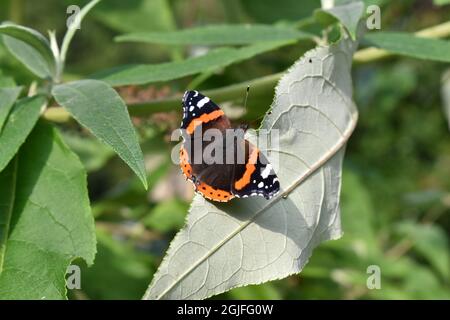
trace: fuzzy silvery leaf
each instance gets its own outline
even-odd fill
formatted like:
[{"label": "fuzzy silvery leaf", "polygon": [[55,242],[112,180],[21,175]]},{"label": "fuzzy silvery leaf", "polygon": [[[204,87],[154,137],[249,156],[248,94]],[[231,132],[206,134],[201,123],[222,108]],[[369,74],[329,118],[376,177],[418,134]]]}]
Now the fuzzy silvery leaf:
[{"label": "fuzzy silvery leaf", "polygon": [[345,145],[356,125],[357,111],[352,99],[352,84],[350,71],[356,43],[349,38],[345,38],[336,44],[315,49],[306,53],[286,74],[278,84],[271,114],[264,119],[261,128],[270,131],[278,130],[279,142],[276,147],[270,144],[262,149],[276,169],[282,189],[279,195],[269,200],[258,197],[238,199],[222,204],[208,201],[199,195],[194,198],[184,228],[177,234],[143,299],[203,299],[237,287],[283,278],[301,271],[317,245],[326,240],[339,238],[342,234],[340,222],[339,199],[341,183],[341,170]]}]

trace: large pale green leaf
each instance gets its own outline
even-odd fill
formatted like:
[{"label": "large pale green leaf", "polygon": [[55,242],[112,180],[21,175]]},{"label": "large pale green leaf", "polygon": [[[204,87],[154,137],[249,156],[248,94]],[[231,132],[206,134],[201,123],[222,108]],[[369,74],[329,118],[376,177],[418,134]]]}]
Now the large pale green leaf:
[{"label": "large pale green leaf", "polygon": [[276,49],[292,42],[269,42],[251,45],[241,48],[221,48],[213,50],[202,56],[190,58],[185,60],[159,64],[139,65],[131,65],[107,70],[93,76],[105,81],[114,86],[128,85],[133,84],[144,84],[162,81],[167,81],[203,72],[225,67],[231,64],[239,62],[259,54]]},{"label": "large pale green leaf", "polygon": [[300,272],[310,257],[313,249],[322,241],[339,238],[342,233],[340,223],[339,200],[341,180],[341,170],[345,145],[356,125],[357,113],[352,97],[352,84],[350,72],[353,53],[357,45],[350,39],[345,38],[335,45],[321,47],[306,53],[287,73],[279,82],[271,113],[266,116],[260,128],[280,137],[278,146],[269,142],[262,150],[268,157],[277,172],[282,189],[280,194],[269,200],[258,197],[236,199],[224,204],[208,201],[199,195],[194,198],[185,226],[173,240],[160,267],[144,297],[146,299],[202,299],[238,287],[282,278]]},{"label": "large pale green leaf", "polygon": [[115,39],[120,42],[125,41],[146,42],[151,43],[177,45],[224,45],[247,44],[263,42],[291,40],[306,39],[311,38],[311,35],[291,28],[283,27],[279,27],[268,25],[210,25],[212,26],[201,27],[169,32],[141,32],[122,35]]},{"label": "large pale green leaf", "polygon": [[17,152],[33,128],[36,123],[43,108],[45,107],[46,101],[45,97],[41,96],[35,96],[30,98],[24,98],[17,101],[9,115],[0,134],[0,172],[4,169]]},{"label": "large pale green leaf", "polygon": [[1,134],[3,126],[12,107],[13,107],[14,103],[17,99],[21,91],[21,87],[6,87],[4,88],[0,87],[0,134]]},{"label": "large pale green leaf", "polygon": [[445,62],[450,62],[450,41],[446,40],[434,39],[419,37],[407,33],[389,32],[368,33],[364,38],[365,42],[369,45],[386,50],[392,53],[420,59],[431,60]]},{"label": "large pale green leaf", "polygon": [[0,34],[2,34],[4,43],[8,50],[31,71],[41,78],[45,78],[49,77],[53,74],[55,67],[55,60],[48,41],[42,34],[32,29],[10,23],[5,23],[0,26]]},{"label": "large pale green leaf", "polygon": [[145,187],[147,186],[143,155],[139,145],[136,133],[134,129],[125,104],[121,98],[114,89],[104,82],[97,80],[82,80],[64,84],[58,85],[53,88],[52,93],[59,104],[67,109],[79,123],[87,128],[99,139],[113,148],[114,151],[125,161],[141,180]]},{"label": "large pale green leaf", "polygon": [[364,12],[365,5],[363,1],[353,0],[322,0],[322,9],[316,11],[316,16],[319,20],[323,19],[322,15],[330,15],[336,19],[345,26],[351,35],[355,40],[358,27],[358,23]]},{"label": "large pale green leaf", "polygon": [[67,267],[74,258],[80,257],[92,265],[95,253],[95,245],[94,222],[91,214],[87,192],[86,174],[77,157],[63,144],[56,131],[46,123],[39,123],[21,149],[18,155],[0,175],[0,248],[0,299],[64,299],[66,295],[65,282],[65,275]]}]

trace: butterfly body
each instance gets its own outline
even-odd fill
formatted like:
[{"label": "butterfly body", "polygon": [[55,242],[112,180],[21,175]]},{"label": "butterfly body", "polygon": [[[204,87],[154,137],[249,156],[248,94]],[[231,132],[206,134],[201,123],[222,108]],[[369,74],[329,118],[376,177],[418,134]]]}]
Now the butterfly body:
[{"label": "butterfly body", "polygon": [[235,197],[245,197],[259,195],[269,199],[279,191],[280,187],[278,179],[271,165],[259,149],[244,138],[244,132],[243,128],[233,129],[229,120],[221,109],[212,101],[197,91],[187,91],[182,100],[183,112],[183,119],[181,124],[183,143],[180,152],[180,166],[185,177],[192,182],[196,191],[202,194],[205,198],[215,201],[227,202]]}]

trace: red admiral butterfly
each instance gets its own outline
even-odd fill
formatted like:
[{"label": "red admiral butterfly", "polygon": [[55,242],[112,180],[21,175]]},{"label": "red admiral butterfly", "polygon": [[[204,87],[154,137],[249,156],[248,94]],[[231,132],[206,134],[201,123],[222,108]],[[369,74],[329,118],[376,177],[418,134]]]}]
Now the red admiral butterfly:
[{"label": "red admiral butterfly", "polygon": [[[245,197],[259,195],[269,199],[280,191],[280,186],[277,176],[273,170],[272,166],[258,148],[244,138],[242,129],[233,129],[229,120],[221,109],[212,101],[197,91],[186,91],[182,100],[183,112],[183,119],[181,125],[183,141],[180,151],[180,165],[183,173],[194,185],[195,191],[201,193],[205,198],[216,201],[226,202],[235,197]],[[222,156],[215,150],[210,157],[204,154],[211,146],[212,138],[207,136],[208,129],[220,133],[221,151]],[[201,154],[201,160],[197,161],[195,150]],[[234,133],[232,142],[228,140],[230,131]],[[194,146],[200,146],[197,150]],[[217,160],[212,162],[211,158]]]}]

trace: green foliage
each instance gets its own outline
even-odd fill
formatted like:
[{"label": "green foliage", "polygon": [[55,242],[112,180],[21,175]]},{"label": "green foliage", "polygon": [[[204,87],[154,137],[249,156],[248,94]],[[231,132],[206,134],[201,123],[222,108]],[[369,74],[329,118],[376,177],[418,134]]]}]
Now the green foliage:
[{"label": "green foliage", "polygon": [[[332,80],[337,89],[355,86],[354,98],[359,112],[358,126],[347,145],[342,174],[342,190],[334,195],[340,202],[343,237],[337,241],[326,242],[316,248],[301,273],[267,283],[236,288],[221,294],[220,299],[450,299],[449,258],[450,202],[449,77],[442,63],[449,61],[447,0],[434,0],[432,5],[419,5],[413,1],[366,0],[362,1],[336,0],[333,7],[320,9],[321,1],[273,0],[223,0],[192,2],[176,0],[91,1],[82,11],[84,18],[79,33],[66,27],[66,9],[73,1],[47,0],[32,8],[23,1],[7,0],[0,2],[0,20],[5,21],[0,26],[0,217],[0,298],[41,299],[140,299],[154,276],[172,239],[190,216],[186,216],[192,196],[192,186],[184,181],[170,157],[176,158],[177,151],[169,137],[179,126],[181,93],[187,88],[199,89],[218,102],[235,124],[245,122],[255,128],[270,106],[276,85],[282,73],[313,46],[323,47],[342,39],[346,29],[355,38],[359,17],[371,3],[382,6],[382,31],[367,31],[361,45],[382,48],[393,58],[380,60],[373,51],[359,51],[351,78],[339,76]],[[66,290],[64,279],[69,263],[81,266],[81,290]],[[302,212],[308,212],[308,205],[316,202],[308,194],[321,194],[316,186],[306,193],[316,175],[302,183]],[[209,202],[193,207],[190,211],[230,212],[242,202],[234,202],[213,207]],[[368,290],[366,283],[370,264],[381,269],[381,289]],[[314,90],[301,90],[298,97],[325,98],[327,85],[323,84]],[[300,130],[311,132],[320,125],[316,118],[300,117]],[[319,143],[296,151],[297,157],[309,158]],[[205,224],[205,229],[213,229],[218,234],[227,224]],[[333,70],[328,56],[318,73]],[[186,264],[200,253],[193,250],[180,263]],[[250,89],[246,108],[241,107],[248,84]],[[283,210],[274,213],[273,221],[282,222]],[[295,237],[305,235],[304,229],[294,228]],[[335,97],[332,111],[338,112],[339,99]],[[86,74],[93,74],[97,80],[86,80]],[[309,139],[298,139],[298,145],[305,145]],[[223,260],[234,261],[232,252]],[[120,157],[132,168],[136,175],[124,165]],[[341,69],[351,60],[336,64]],[[290,168],[290,160],[283,160],[283,165]],[[272,240],[267,248],[276,248]],[[149,189],[141,188],[147,180]]]},{"label": "green foliage", "polygon": [[449,254],[450,250],[447,238],[444,231],[438,226],[418,224],[411,221],[404,221],[395,226],[395,231],[404,238],[412,242],[412,249],[428,261],[441,275],[443,280],[450,280],[450,258]]},{"label": "green foliage", "polygon": [[63,139],[71,149],[77,154],[84,166],[87,172],[92,172],[101,169],[114,154],[114,151],[109,147],[103,143],[98,140],[87,135],[83,136],[73,133],[63,133]]},{"label": "green foliage", "polygon": [[169,32],[156,32],[136,33],[126,34],[115,38],[119,42],[125,42],[130,41],[154,43],[159,44],[182,45],[230,45],[249,44],[259,42],[281,41],[305,39],[311,38],[311,35],[301,31],[296,30],[292,28],[278,27],[267,25],[216,25]]},{"label": "green foliage", "polygon": [[16,103],[7,119],[3,129],[0,133],[0,149],[2,152],[0,155],[0,172],[4,169],[18,151],[20,147],[24,142],[38,120],[42,109],[45,107],[46,102],[44,97],[39,96],[28,98],[23,98]]},{"label": "green foliage", "polygon": [[85,298],[94,299],[140,299],[143,291],[151,278],[152,271],[149,267],[153,262],[151,258],[147,254],[136,252],[135,248],[130,244],[120,242],[113,238],[106,231],[97,230],[97,251],[95,263],[92,267],[87,267],[80,263],[82,267],[82,287]]},{"label": "green foliage", "polygon": [[16,157],[0,175],[0,188],[8,192],[1,195],[1,223],[0,280],[0,299],[64,299],[66,295],[65,281],[64,275],[69,264],[76,257],[83,258],[89,265],[94,262],[95,248],[94,222],[90,212],[85,173],[78,159],[63,143],[55,130],[46,123],[40,123],[34,130]]},{"label": "green foliage", "polygon": [[221,48],[213,50],[204,55],[183,60],[159,64],[141,65],[132,65],[119,67],[96,74],[94,77],[102,80],[112,85],[112,86],[145,84],[172,80],[206,71],[216,70],[241,61],[248,59],[257,55],[286,45],[292,42],[274,42],[260,43],[239,48]]},{"label": "green foliage", "polygon": [[0,71],[0,87],[15,87],[16,85],[16,84],[13,78],[4,76],[1,70]]},{"label": "green foliage", "polygon": [[450,41],[422,38],[405,33],[389,32],[378,32],[365,35],[365,39],[369,45],[387,50],[392,53],[421,59],[445,62],[450,62]]},{"label": "green foliage", "polygon": [[161,202],[154,207],[149,214],[147,214],[142,223],[147,227],[156,230],[160,232],[167,232],[176,230],[180,229],[183,225],[185,220],[186,213],[189,207],[188,204],[182,201],[174,200],[169,201]]},{"label": "green foliage", "polygon": [[1,88],[0,86],[0,135],[2,130],[8,116],[12,108],[20,93],[22,88],[20,87],[9,87]]},{"label": "green foliage", "polygon": [[49,65],[42,56],[35,48],[24,42],[8,36],[2,36],[3,42],[10,53],[14,55],[19,61],[33,73],[39,77],[44,79],[52,77],[52,72]]},{"label": "green foliage", "polygon": [[39,77],[44,78],[52,76],[55,69],[55,60],[48,40],[41,34],[33,29],[9,23],[4,23],[0,25],[0,32],[3,36],[3,41],[10,52],[29,69]]},{"label": "green foliage", "polygon": [[99,139],[112,147],[117,154],[125,161],[141,180],[145,188],[147,188],[147,183],[145,171],[143,155],[138,143],[137,137],[128,114],[127,108],[120,96],[107,84],[101,81],[95,80],[81,80],[79,81],[58,85],[53,88],[52,93],[59,104],[67,109],[78,122],[87,128]]}]

